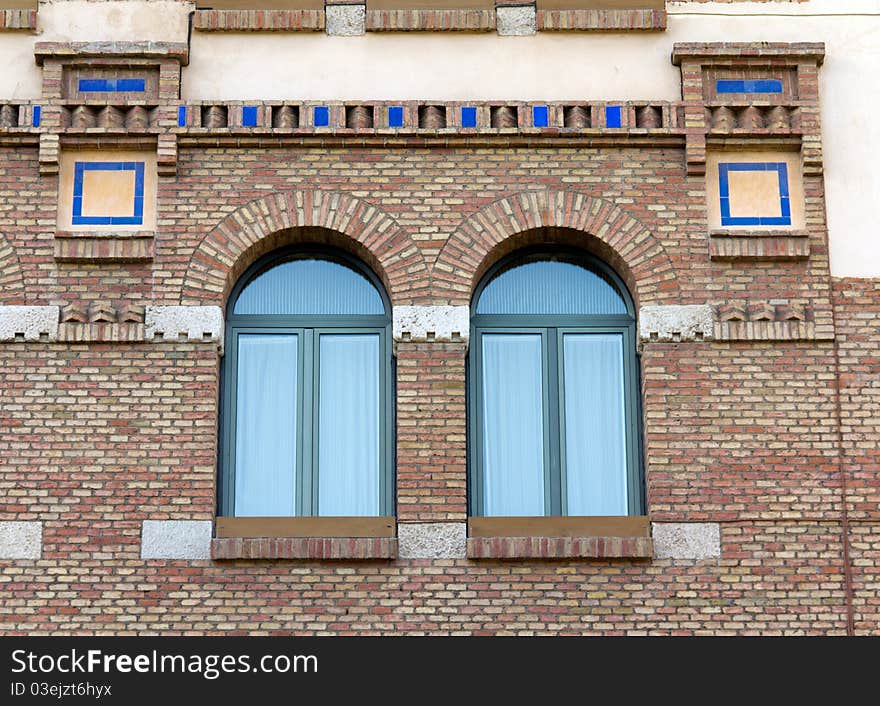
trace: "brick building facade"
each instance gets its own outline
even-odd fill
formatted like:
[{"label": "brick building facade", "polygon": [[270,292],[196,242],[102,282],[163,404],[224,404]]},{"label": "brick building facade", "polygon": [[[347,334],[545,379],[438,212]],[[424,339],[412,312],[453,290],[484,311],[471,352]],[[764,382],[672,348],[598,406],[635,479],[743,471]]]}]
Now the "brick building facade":
[{"label": "brick building facade", "polygon": [[[822,41],[666,41],[669,69],[680,73],[680,100],[508,96],[507,100],[400,99],[393,89],[375,99],[193,96],[185,86],[199,45],[178,39],[39,36],[40,20],[65,2],[3,12],[8,36],[26,36],[41,77],[39,96],[0,96],[0,624],[4,633],[501,634],[864,634],[878,632],[878,538],[880,277],[834,276],[830,244],[820,77],[832,53]],[[320,245],[358,260],[374,274],[390,301],[393,348],[393,510],[365,521],[306,517],[248,524],[221,511],[223,361],[229,359],[229,296],[251,266],[281,248]],[[645,507],[618,517],[482,517],[473,502],[472,365],[474,294],[494,266],[524,249],[558,245],[603,261],[622,280],[634,306],[639,360],[638,432]],[[360,33],[402,30],[496,32],[521,43],[563,28],[582,43],[600,41],[606,28],[635,43],[643,30],[662,42],[674,2],[550,3],[411,10],[403,5],[298,5],[296,10],[195,10],[192,33],[356,42]]]}]

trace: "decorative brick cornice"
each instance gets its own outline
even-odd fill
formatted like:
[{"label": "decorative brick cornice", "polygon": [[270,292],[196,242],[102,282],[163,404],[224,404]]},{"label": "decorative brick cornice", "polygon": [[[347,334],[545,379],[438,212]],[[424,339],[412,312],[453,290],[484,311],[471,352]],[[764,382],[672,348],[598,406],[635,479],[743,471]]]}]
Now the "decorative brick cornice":
[{"label": "decorative brick cornice", "polygon": [[214,538],[211,543],[211,558],[215,560],[339,560],[343,561],[392,560],[397,559],[397,539],[392,537],[358,537],[354,538],[342,537],[290,537],[242,538]]},{"label": "decorative brick cornice", "polygon": [[126,58],[165,60],[174,60],[186,66],[189,59],[189,48],[186,42],[155,42],[151,41],[107,42],[37,42],[34,46],[34,53],[37,64],[42,65],[46,59],[65,60],[75,59]]},{"label": "decorative brick cornice", "polygon": [[783,60],[787,63],[802,61],[813,61],[820,64],[824,61],[825,51],[825,43],[817,42],[785,43],[779,42],[759,42],[737,43],[712,42],[708,43],[676,43],[673,48],[672,61],[675,65],[680,65],[684,62],[710,63],[716,65],[727,63],[741,63],[748,60],[757,59],[763,62],[770,60]]},{"label": "decorative brick cornice", "polygon": [[383,280],[394,303],[408,303],[428,286],[427,265],[419,249],[410,236],[392,217],[376,206],[346,194],[328,191],[304,190],[270,195],[242,205],[208,233],[192,255],[183,285],[183,304],[224,303],[231,286],[244,269],[260,255],[287,242],[326,242],[329,238],[342,247],[348,246],[372,266]]},{"label": "decorative brick cornice", "polygon": [[196,10],[193,19],[193,30],[205,32],[306,32],[323,31],[325,27],[325,15],[323,10],[309,9],[293,9],[291,10]]},{"label": "decorative brick cornice", "polygon": [[418,9],[374,10],[368,9],[366,13],[366,30],[375,32],[384,31],[448,31],[471,32],[487,32],[496,28],[496,18],[494,10],[474,9],[448,9],[430,10]]},{"label": "decorative brick cornice", "polygon": [[665,10],[639,9],[628,10],[622,9],[537,9],[537,27],[539,31],[609,31],[616,32],[629,30],[652,31],[665,30],[667,25],[667,16]]},{"label": "decorative brick cornice", "polygon": [[810,240],[808,231],[764,231],[746,232],[726,230],[717,230],[709,233],[709,257],[714,260],[798,260],[807,259],[810,254]]},{"label": "decorative brick cornice", "polygon": [[6,9],[0,11],[0,31],[26,31],[35,30],[37,26],[37,10],[33,9]]},{"label": "decorative brick cornice", "polygon": [[834,324],[830,306],[816,306],[801,302],[776,303],[767,301],[732,301],[715,305],[714,337],[718,340],[727,341],[786,341],[809,340],[832,340],[834,336]]},{"label": "decorative brick cornice", "polygon": [[472,559],[517,560],[538,559],[650,559],[653,555],[652,539],[648,537],[470,537],[467,541],[467,558]]},{"label": "decorative brick cornice", "polygon": [[[490,204],[463,221],[450,236],[436,259],[434,290],[439,296],[445,293],[450,303],[461,304],[467,303],[474,286],[491,263],[503,255],[507,244],[514,247],[528,243],[528,238],[514,237],[541,228],[550,229],[542,235],[542,242],[555,239],[565,242],[569,231],[592,235],[598,254],[611,264],[626,281],[640,305],[677,300],[679,290],[672,263],[660,242],[637,220],[612,202],[577,192],[541,190],[517,193]],[[591,245],[581,237],[577,244]]]},{"label": "decorative brick cornice", "polygon": [[147,262],[153,259],[154,242],[153,233],[149,232],[92,235],[88,234],[57,232],[54,246],[54,258],[60,262]]}]

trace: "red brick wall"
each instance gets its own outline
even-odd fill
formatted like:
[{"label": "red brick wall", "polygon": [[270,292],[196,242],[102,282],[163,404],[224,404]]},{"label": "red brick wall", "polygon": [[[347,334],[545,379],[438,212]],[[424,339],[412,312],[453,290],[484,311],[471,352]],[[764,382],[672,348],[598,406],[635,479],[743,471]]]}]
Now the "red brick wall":
[{"label": "red brick wall", "polygon": [[[139,557],[139,527],[143,519],[212,519],[214,509],[218,355],[209,344],[2,344],[0,353],[0,520],[43,520],[43,559],[0,561],[5,591],[0,629],[7,632],[294,632],[303,633],[450,632],[844,633],[847,616],[833,342],[646,343],[643,358],[645,436],[649,511],[653,521],[712,521],[722,526],[722,558],[714,560],[508,562],[401,560],[389,563],[142,561]],[[52,260],[57,178],[37,175],[36,151],[4,149],[0,161],[0,231],[15,256],[3,258],[1,303],[62,304],[100,299],[152,304],[221,304],[234,277],[261,253],[290,239],[322,237],[363,255],[383,275],[395,304],[466,303],[479,272],[512,246],[542,238],[576,243],[610,258],[644,304],[789,299],[827,306],[830,297],[821,178],[806,179],[812,256],[805,262],[717,263],[707,257],[704,178],[686,176],[683,149],[623,148],[273,149],[181,148],[178,177],[159,181],[160,225],[153,264],[59,265]],[[403,521],[462,521],[465,517],[464,344],[400,342],[398,346],[398,514]],[[877,632],[876,541],[871,539],[877,498],[877,284],[845,281],[837,285],[841,386],[857,629]],[[284,212],[257,216],[253,241],[240,241],[234,226],[248,203],[282,192],[289,202],[320,191],[340,194],[355,218],[348,238],[313,229],[330,221],[315,215],[303,231],[281,236],[259,230],[284,222]],[[557,194],[586,195],[598,210],[596,236],[571,230],[570,213],[551,207]],[[221,287],[200,289],[198,271],[217,266]],[[517,206],[504,226],[477,228],[498,219],[500,201]],[[201,258],[222,237],[236,257]],[[515,236],[527,223],[555,228]]]}]

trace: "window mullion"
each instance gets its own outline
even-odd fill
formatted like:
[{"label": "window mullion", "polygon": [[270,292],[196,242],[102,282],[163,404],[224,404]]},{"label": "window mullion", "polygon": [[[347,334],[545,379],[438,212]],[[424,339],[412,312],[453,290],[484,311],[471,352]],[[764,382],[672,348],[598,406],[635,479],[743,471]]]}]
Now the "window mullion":
[{"label": "window mullion", "polygon": [[301,382],[298,403],[300,410],[298,428],[297,448],[301,450],[301,457],[298,466],[297,486],[298,490],[297,507],[297,515],[310,516],[315,514],[313,499],[315,479],[314,466],[315,451],[314,446],[314,410],[315,404],[314,373],[317,364],[315,357],[315,335],[313,330],[303,328],[301,332],[300,377]]},{"label": "window mullion", "polygon": [[559,393],[559,361],[558,328],[547,328],[544,334],[546,343],[545,386],[544,402],[545,436],[549,449],[549,466],[545,477],[547,478],[545,508],[550,516],[559,516],[563,514],[560,434]]}]

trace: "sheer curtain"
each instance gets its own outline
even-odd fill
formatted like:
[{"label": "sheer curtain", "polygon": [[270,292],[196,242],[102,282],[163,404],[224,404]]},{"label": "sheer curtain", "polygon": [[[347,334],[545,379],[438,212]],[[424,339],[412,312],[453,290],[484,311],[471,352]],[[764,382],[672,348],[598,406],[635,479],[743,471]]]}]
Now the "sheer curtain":
[{"label": "sheer curtain", "polygon": [[320,334],[319,350],[320,366],[319,398],[318,485],[318,514],[324,516],[375,516],[379,514],[380,426],[379,362],[380,338],[378,334],[325,334]]},{"label": "sheer curtain", "polygon": [[623,339],[621,334],[570,334],[563,334],[563,353],[565,441],[568,515],[627,515],[627,487],[625,417],[623,367]]},{"label": "sheer curtain", "polygon": [[483,491],[484,513],[489,516],[538,516],[544,514],[544,465],[542,355],[542,338],[540,334],[483,334],[481,338],[483,388]]},{"label": "sheer curtain", "polygon": [[296,514],[295,495],[296,486],[297,370],[297,335],[240,334],[238,338],[238,355],[235,450],[235,516],[288,516]]}]

